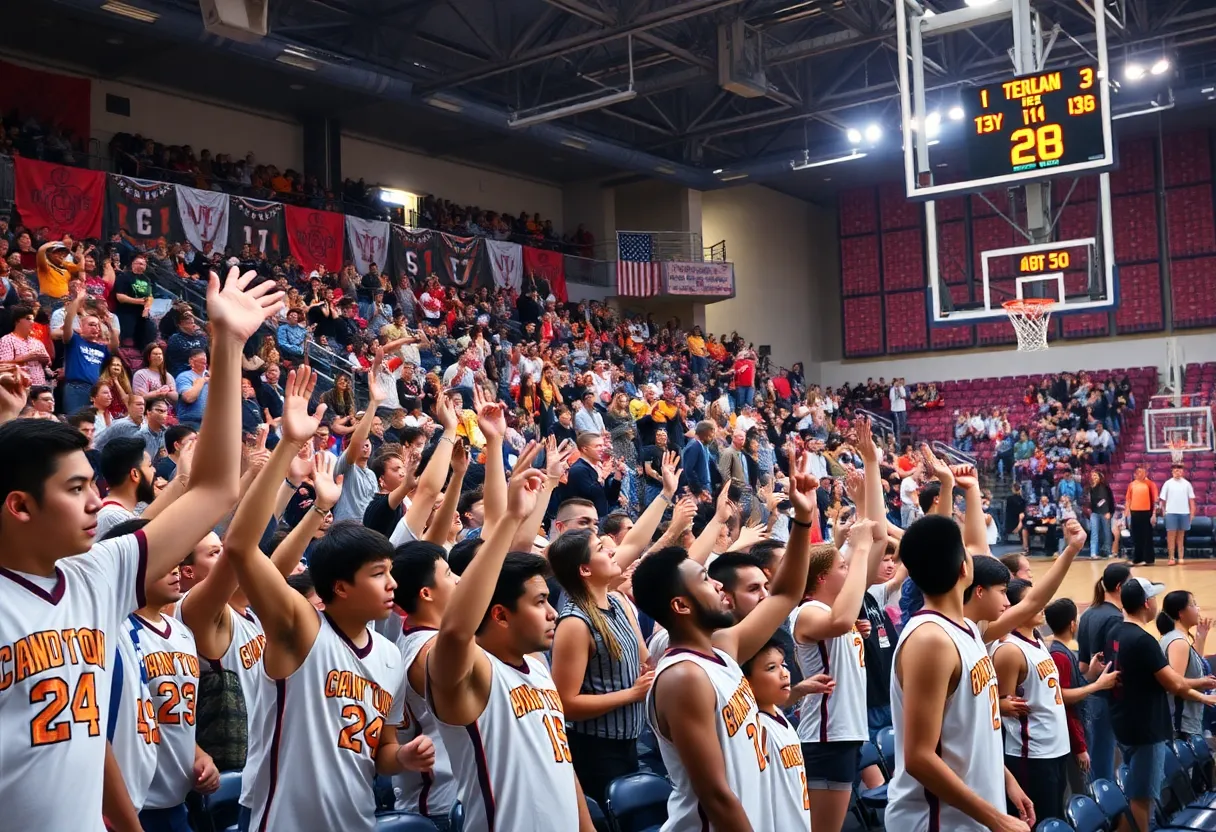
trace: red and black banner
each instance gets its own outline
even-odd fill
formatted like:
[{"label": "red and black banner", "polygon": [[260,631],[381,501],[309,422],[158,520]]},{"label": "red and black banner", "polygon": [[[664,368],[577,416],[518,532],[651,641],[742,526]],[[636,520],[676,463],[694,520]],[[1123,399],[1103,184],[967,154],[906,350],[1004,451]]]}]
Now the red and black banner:
[{"label": "red and black banner", "polygon": [[254,249],[272,255],[276,253],[286,255],[286,233],[284,215],[284,207],[281,203],[238,197],[231,197],[229,206],[227,247],[232,256],[239,255],[244,245],[251,245]]},{"label": "red and black banner", "polygon": [[106,175],[101,172],[41,162],[18,156],[15,160],[15,204],[22,223],[31,229],[48,228],[50,237],[59,238],[68,233],[77,239],[100,238],[102,234],[102,223],[106,189]]},{"label": "red and black banner", "polygon": [[479,237],[464,238],[442,233],[437,236],[440,247],[439,268],[437,272],[442,284],[464,288],[478,288],[482,286],[493,287],[493,275],[490,261],[484,239]]},{"label": "red and black banner", "polygon": [[284,205],[287,235],[290,252],[306,271],[313,269],[322,264],[331,272],[339,272],[343,267],[345,235],[345,218],[343,214]]},{"label": "red and black banner", "polygon": [[558,302],[567,303],[568,297],[565,274],[564,256],[560,252],[524,246],[523,253],[524,286],[525,292],[534,281],[543,294],[542,280],[547,283],[550,291],[556,298]]},{"label": "red and black banner", "polygon": [[106,228],[109,235],[121,230],[143,245],[154,244],[158,238],[179,239],[184,235],[177,214],[177,197],[175,187],[171,184],[111,174],[106,189]]}]

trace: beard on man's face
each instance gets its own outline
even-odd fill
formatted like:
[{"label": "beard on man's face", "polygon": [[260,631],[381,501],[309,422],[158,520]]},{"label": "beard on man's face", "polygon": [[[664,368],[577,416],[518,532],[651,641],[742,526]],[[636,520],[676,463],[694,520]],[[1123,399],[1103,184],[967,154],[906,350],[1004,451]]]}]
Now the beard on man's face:
[{"label": "beard on man's face", "polygon": [[729,628],[736,623],[733,613],[728,610],[720,608],[716,609],[703,605],[697,598],[689,597],[689,600],[693,607],[693,613],[695,621],[700,628],[707,631]]},{"label": "beard on man's face", "polygon": [[136,497],[138,502],[147,503],[153,502],[156,498],[156,494],[153,481],[149,480],[141,470],[139,483],[137,484]]}]

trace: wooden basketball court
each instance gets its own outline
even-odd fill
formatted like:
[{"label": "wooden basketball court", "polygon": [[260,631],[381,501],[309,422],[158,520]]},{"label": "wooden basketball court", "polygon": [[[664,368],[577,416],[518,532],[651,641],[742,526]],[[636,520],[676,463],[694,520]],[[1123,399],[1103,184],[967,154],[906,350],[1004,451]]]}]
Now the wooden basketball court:
[{"label": "wooden basketball court", "polygon": [[[1135,566],[1132,574],[1157,582],[1165,583],[1167,590],[1186,589],[1193,593],[1205,615],[1216,615],[1216,559],[1210,558],[1189,560],[1181,566],[1168,567],[1163,557],[1152,566]],[[1071,567],[1056,597],[1071,597],[1082,611],[1089,605],[1092,599],[1094,583],[1100,578],[1105,567],[1116,560],[1092,560],[1085,558],[1078,558]],[[1030,562],[1035,578],[1045,574],[1051,563],[1051,559],[1031,557]]]}]

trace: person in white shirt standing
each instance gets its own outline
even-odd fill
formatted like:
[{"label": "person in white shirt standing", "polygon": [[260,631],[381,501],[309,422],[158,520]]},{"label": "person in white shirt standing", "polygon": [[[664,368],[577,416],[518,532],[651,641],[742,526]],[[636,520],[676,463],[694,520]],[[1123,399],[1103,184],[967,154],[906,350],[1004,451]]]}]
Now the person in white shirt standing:
[{"label": "person in white shirt standing", "polygon": [[1167,534],[1168,565],[1183,564],[1185,553],[1185,534],[1189,530],[1196,511],[1196,499],[1192,484],[1183,477],[1184,468],[1179,462],[1171,466],[1172,477],[1161,488],[1159,494],[1159,506],[1164,515]]},{"label": "person in white shirt standing", "polygon": [[895,378],[889,390],[890,409],[897,439],[907,430],[907,391],[903,378]]},{"label": "person in white shirt standing", "polygon": [[911,523],[923,515],[918,499],[920,487],[918,478],[923,470],[922,464],[918,462],[917,464],[900,483],[901,521],[903,528],[907,529]]}]

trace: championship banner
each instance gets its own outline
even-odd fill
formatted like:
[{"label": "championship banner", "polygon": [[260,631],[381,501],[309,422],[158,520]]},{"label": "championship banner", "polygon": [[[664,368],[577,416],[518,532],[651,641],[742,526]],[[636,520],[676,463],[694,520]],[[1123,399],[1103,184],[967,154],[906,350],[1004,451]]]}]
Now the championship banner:
[{"label": "championship banner", "polygon": [[284,206],[286,231],[290,252],[306,271],[323,264],[330,272],[338,272],[342,269],[344,250],[344,215],[337,213],[290,206]]},{"label": "championship banner", "polygon": [[428,230],[415,230],[392,224],[390,235],[390,261],[393,275],[406,275],[411,281],[420,282],[435,273],[435,243],[440,233]]},{"label": "championship banner", "polygon": [[229,198],[227,194],[197,189],[178,185],[176,190],[178,213],[185,237],[197,251],[223,250],[229,242]]},{"label": "championship banner", "polygon": [[77,239],[98,238],[102,237],[102,222],[105,199],[106,175],[101,172],[41,162],[18,156],[14,158],[15,168],[14,200],[23,225],[32,229],[47,227],[52,237],[57,239],[68,233]]},{"label": "championship banner", "polygon": [[372,262],[384,270],[387,264],[390,232],[389,222],[369,220],[348,216],[345,219],[347,242],[352,253],[352,259],[357,270],[361,275],[369,272]]},{"label": "championship banner", "polygon": [[511,288],[517,295],[521,293],[523,274],[523,253],[521,244],[506,241],[486,240],[486,245],[491,267],[494,284],[497,288]]},{"label": "championship banner", "polygon": [[251,245],[260,252],[288,254],[284,246],[286,233],[283,211],[284,207],[281,203],[230,196],[227,247],[233,255],[238,255],[244,245]]},{"label": "championship banner", "polygon": [[664,273],[666,280],[666,293],[672,295],[692,295],[722,297],[732,297],[734,293],[734,283],[733,264],[716,262],[689,263],[685,262],[664,262]]},{"label": "championship banner", "polygon": [[181,235],[177,225],[177,201],[174,184],[117,175],[109,175],[107,184],[106,217],[105,225],[108,235],[122,231],[142,245],[155,244],[158,238],[172,239]]},{"label": "championship banner", "polygon": [[560,303],[566,303],[568,299],[564,267],[564,257],[560,252],[523,246],[523,261],[524,275],[527,280],[544,281],[548,283],[550,291]]},{"label": "championship banner", "polygon": [[438,241],[440,246],[438,275],[442,284],[464,288],[474,288],[493,285],[493,280],[486,250],[484,237],[457,237],[441,232]]}]

